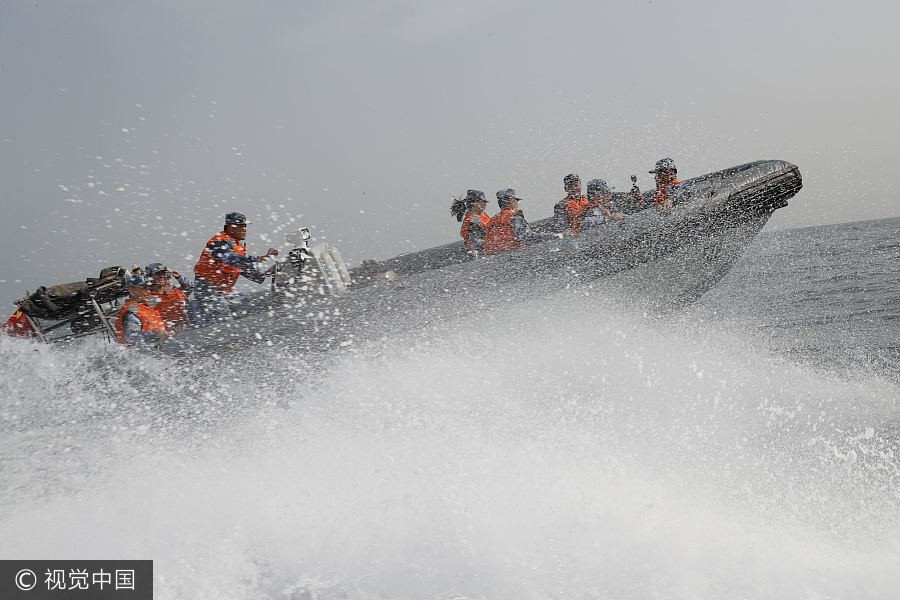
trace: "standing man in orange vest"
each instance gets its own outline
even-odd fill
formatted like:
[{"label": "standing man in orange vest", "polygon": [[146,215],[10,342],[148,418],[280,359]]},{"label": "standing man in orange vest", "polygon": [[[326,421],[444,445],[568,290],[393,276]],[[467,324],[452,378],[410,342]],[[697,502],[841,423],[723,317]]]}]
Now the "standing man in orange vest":
[{"label": "standing man in orange vest", "polygon": [[[248,255],[244,243],[248,222],[243,214],[236,212],[226,213],[224,230],[211,238],[207,243],[194,269],[195,277],[193,297],[188,307],[188,315],[193,326],[202,327],[208,325],[214,320],[225,318],[230,315],[232,303],[239,303],[240,299],[233,291],[238,278],[242,276],[261,284],[267,276],[259,270],[260,257]],[[278,255],[277,249],[269,248],[264,258]]]},{"label": "standing man in orange vest", "polygon": [[575,174],[570,174],[564,177],[564,189],[567,195],[554,206],[555,227],[556,231],[568,235],[577,235],[580,231],[582,218],[589,205],[587,198],[582,194],[581,181],[579,176]]},{"label": "standing man in orange vest", "polygon": [[119,311],[115,324],[116,338],[120,344],[129,345],[151,345],[163,339],[169,335],[168,328],[160,315],[152,305],[153,297],[151,293],[152,279],[140,274],[131,274],[127,280],[129,296]]}]

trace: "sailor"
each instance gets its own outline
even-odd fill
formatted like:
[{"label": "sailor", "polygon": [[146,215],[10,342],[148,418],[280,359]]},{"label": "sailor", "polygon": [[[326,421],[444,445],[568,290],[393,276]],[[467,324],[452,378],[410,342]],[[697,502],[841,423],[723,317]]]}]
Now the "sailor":
[{"label": "sailor", "polygon": [[[666,213],[670,213],[674,206],[674,199],[671,192],[672,186],[682,183],[677,178],[677,169],[673,158],[663,158],[656,162],[654,170],[648,172],[655,175],[655,179],[656,189],[653,195],[652,205]],[[644,203],[639,189],[635,184],[632,189],[631,193],[636,202]]]},{"label": "sailor", "polygon": [[209,325],[212,321],[227,317],[231,311],[231,305],[239,303],[240,297],[234,293],[234,286],[241,275],[257,283],[265,281],[266,273],[259,270],[260,260],[278,255],[277,249],[269,248],[265,256],[261,257],[248,255],[244,243],[248,222],[243,214],[236,212],[226,213],[224,230],[209,239],[194,269],[195,279],[192,298],[188,306],[188,315],[192,325],[198,327]]},{"label": "sailor", "polygon": [[[161,316],[169,329],[173,329],[177,326],[187,323],[186,309],[187,305],[187,298],[192,290],[189,282],[177,271],[171,271],[161,263],[153,263],[144,267],[144,275],[152,280],[150,291],[152,296],[157,300],[155,308]],[[178,283],[178,287],[173,287],[170,280],[174,277]]]},{"label": "sailor", "polygon": [[565,176],[563,180],[566,196],[554,205],[554,227],[556,231],[568,235],[578,235],[581,227],[581,220],[588,205],[587,198],[582,194],[581,181],[579,176],[575,174],[570,174]]},{"label": "sailor", "polygon": [[458,221],[462,223],[460,233],[467,251],[471,256],[476,257],[483,252],[485,235],[485,231],[490,220],[490,216],[485,211],[487,203],[484,192],[477,190],[468,190],[464,199],[455,199],[450,210],[452,215],[456,217]]},{"label": "sailor", "polygon": [[515,249],[524,248],[529,242],[538,241],[552,237],[559,237],[552,234],[546,234],[534,232],[530,229],[522,211],[518,209],[518,204],[521,199],[516,196],[514,189],[507,189],[499,190],[496,194],[501,211],[490,220],[487,226],[484,248],[484,254],[489,255]]},{"label": "sailor", "polygon": [[670,212],[674,206],[674,202],[670,192],[672,186],[682,183],[677,178],[677,169],[674,160],[670,158],[666,158],[656,161],[655,169],[648,172],[655,175],[656,191],[653,198],[653,204],[666,212]]},{"label": "sailor", "polygon": [[153,344],[167,337],[170,333],[162,317],[152,305],[153,299],[151,288],[153,284],[152,279],[143,275],[131,273],[127,278],[126,282],[128,286],[129,296],[119,311],[115,324],[116,337],[119,343],[127,345],[148,345]]},{"label": "sailor", "polygon": [[622,213],[618,212],[613,212],[611,187],[602,179],[593,179],[587,182],[587,194],[588,206],[584,213],[581,223],[582,227],[595,227],[622,218]]}]

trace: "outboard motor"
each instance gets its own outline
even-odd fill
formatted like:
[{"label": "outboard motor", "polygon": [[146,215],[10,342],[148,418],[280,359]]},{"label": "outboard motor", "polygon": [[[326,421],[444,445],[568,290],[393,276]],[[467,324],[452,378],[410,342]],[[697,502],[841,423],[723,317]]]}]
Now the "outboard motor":
[{"label": "outboard motor", "polygon": [[308,248],[302,248],[296,247],[290,251],[288,255],[288,261],[295,272],[300,273],[303,271],[304,267],[312,258],[312,254],[310,253]]},{"label": "outboard motor", "polygon": [[349,272],[337,248],[323,242],[310,246],[311,234],[309,228],[304,227],[299,230],[286,235],[286,241],[295,247],[289,251],[287,261],[279,263],[273,279],[273,288],[297,288],[308,284],[318,285],[320,293],[335,295],[343,293],[351,283]]}]

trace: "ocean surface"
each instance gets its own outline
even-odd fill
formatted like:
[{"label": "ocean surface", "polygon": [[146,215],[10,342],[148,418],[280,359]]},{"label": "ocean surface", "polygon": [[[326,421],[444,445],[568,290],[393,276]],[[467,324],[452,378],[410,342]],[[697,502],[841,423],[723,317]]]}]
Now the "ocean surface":
[{"label": "ocean surface", "polygon": [[234,362],[147,355],[90,340],[65,348],[0,338],[0,558],[103,558],[154,559],[156,599],[378,600],[735,598],[890,599],[900,591],[900,221],[892,219],[762,234],[720,284],[686,309],[666,310],[602,284],[499,303],[421,330],[365,341],[316,361],[270,348],[251,348]]}]

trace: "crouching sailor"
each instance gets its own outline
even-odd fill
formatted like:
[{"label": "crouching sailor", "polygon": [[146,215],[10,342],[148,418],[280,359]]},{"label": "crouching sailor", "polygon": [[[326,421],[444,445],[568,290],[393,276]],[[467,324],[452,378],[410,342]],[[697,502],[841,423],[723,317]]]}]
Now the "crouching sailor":
[{"label": "crouching sailor", "polygon": [[563,180],[566,196],[554,205],[554,226],[557,232],[567,235],[576,236],[580,233],[582,217],[589,206],[587,198],[581,193],[581,178],[575,174],[567,174]]},{"label": "crouching sailor", "polygon": [[524,213],[518,208],[518,204],[521,199],[516,196],[514,189],[499,190],[496,194],[501,211],[491,219],[487,225],[484,248],[484,254],[491,255],[511,250],[523,248],[529,243],[555,237],[553,234],[541,233],[532,231],[524,217]]},{"label": "crouching sailor", "polygon": [[485,232],[489,222],[490,218],[485,211],[487,204],[484,192],[477,190],[468,190],[465,198],[454,200],[450,210],[452,215],[462,224],[460,231],[467,252],[470,256],[477,257],[484,249]]},{"label": "crouching sailor", "polygon": [[[670,214],[677,203],[677,199],[673,195],[674,190],[672,188],[682,183],[677,177],[677,169],[673,158],[663,158],[656,162],[654,170],[648,172],[655,175],[656,189],[652,198],[652,205],[666,214]],[[636,184],[632,188],[631,194],[636,203],[643,205],[644,202],[640,191]],[[636,178],[632,175],[632,181],[635,182]]]},{"label": "crouching sailor", "polygon": [[587,189],[588,207],[583,216],[581,226],[585,228],[595,227],[604,224],[609,223],[624,216],[621,212],[613,212],[612,201],[612,188],[602,179],[593,179],[587,182]]},{"label": "crouching sailor", "polygon": [[151,289],[153,282],[149,277],[133,274],[128,277],[129,294],[128,298],[119,311],[115,324],[116,337],[120,344],[142,346],[155,344],[169,335],[169,331],[163,319],[159,313],[151,304],[153,300]]},{"label": "crouching sailor", "polygon": [[192,325],[196,327],[208,326],[212,322],[229,316],[232,304],[241,300],[234,293],[234,287],[240,276],[262,284],[266,275],[259,270],[260,259],[278,255],[277,249],[269,248],[265,257],[248,255],[244,243],[248,223],[244,214],[233,212],[226,215],[224,230],[211,238],[207,243],[194,269],[195,279],[192,299],[188,306],[188,315]]},{"label": "crouching sailor", "polygon": [[[192,289],[190,283],[176,271],[171,271],[161,263],[153,263],[145,267],[144,274],[152,280],[150,291],[157,301],[155,308],[170,330],[187,322],[186,310],[187,304],[187,298],[191,293]],[[173,287],[170,280],[174,277],[178,283],[178,287]]]}]

